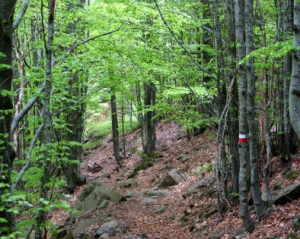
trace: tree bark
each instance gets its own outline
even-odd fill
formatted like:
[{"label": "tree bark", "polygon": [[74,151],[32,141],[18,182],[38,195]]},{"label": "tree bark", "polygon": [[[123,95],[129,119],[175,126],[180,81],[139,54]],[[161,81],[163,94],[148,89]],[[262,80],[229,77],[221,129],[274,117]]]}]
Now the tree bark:
[{"label": "tree bark", "polygon": [[[12,78],[13,74],[12,65],[12,41],[13,25],[14,9],[16,1],[14,0],[8,0],[4,1],[0,1],[0,53],[5,56],[0,56],[0,182],[7,186],[0,187],[0,196],[4,195],[9,191],[11,182],[11,171],[15,155],[11,145],[12,139],[12,135],[10,131],[10,127],[12,120],[13,105],[12,100],[8,92],[11,91],[12,85]],[[0,235],[5,235],[10,234],[14,229],[15,225],[13,213],[8,210],[0,211],[0,218],[4,219],[4,223],[1,219],[0,228]],[[4,205],[4,208],[9,209],[11,205],[8,201],[2,201],[2,197],[0,197],[0,205]]]},{"label": "tree bark", "polygon": [[111,114],[112,126],[112,130],[113,144],[114,154],[115,158],[119,165],[120,155],[119,137],[118,122],[117,107],[116,100],[116,96],[114,92],[112,90],[111,101]]},{"label": "tree bark", "polygon": [[[81,159],[83,150],[81,145],[83,134],[84,128],[83,124],[84,124],[85,105],[82,100],[72,107],[73,102],[69,103],[68,107],[71,107],[67,112],[66,122],[68,126],[68,130],[64,134],[68,142],[76,142],[78,145],[71,146],[68,151],[69,157],[68,161],[63,165],[63,169],[66,179],[69,192],[73,193],[76,186],[80,186],[86,183],[86,178],[81,174],[80,167]],[[86,78],[83,72],[79,70],[73,73],[71,69],[67,69],[71,72],[69,74],[71,79],[70,79],[68,92],[71,99],[75,101],[87,95],[87,88],[85,85]],[[68,3],[68,9],[71,11],[75,7],[82,7],[86,0],[78,0],[73,3]],[[77,25],[78,19],[75,19],[73,23],[68,25],[67,34],[73,34],[76,29]],[[73,55],[78,53],[74,50]]]},{"label": "tree bark", "polygon": [[[247,176],[247,167],[249,167],[249,157],[247,137],[248,132],[247,117],[247,72],[245,64],[240,64],[238,67],[238,73],[240,82],[239,91],[239,151],[240,168],[239,181],[239,188],[240,210],[243,225],[247,231],[252,232],[255,228],[255,223],[251,217],[248,208],[248,187],[247,182],[249,179]],[[234,0],[235,5],[235,30],[236,34],[237,54],[237,60],[238,62],[245,57],[244,22],[242,10],[244,8],[244,1]]]},{"label": "tree bark", "polygon": [[155,97],[156,91],[154,83],[150,82],[151,83],[144,83],[144,95],[145,93],[144,100],[144,104],[145,110],[144,121],[145,127],[144,125],[145,133],[145,152],[149,155],[151,155],[155,149],[155,145],[156,137],[155,130],[154,111],[155,110],[151,109],[155,104]]},{"label": "tree bark", "polygon": [[[290,115],[291,123],[299,139],[300,137],[300,50],[296,50],[293,55],[292,66],[292,74],[289,92],[289,103]],[[294,12],[293,35],[293,46],[295,47],[299,47],[300,45],[300,2],[296,0],[294,0],[294,7],[293,12]]]},{"label": "tree bark", "polygon": [[51,177],[49,168],[51,164],[51,145],[52,141],[51,122],[51,117],[50,104],[52,84],[52,63],[53,51],[54,27],[55,5],[56,4],[55,0],[51,0],[49,3],[48,31],[48,41],[46,47],[46,59],[45,80],[44,101],[42,114],[44,123],[43,134],[43,143],[44,151],[43,155],[44,159],[41,163],[43,170],[43,174],[41,178],[40,195],[40,204],[36,216],[35,239],[42,239],[43,237],[44,221],[45,223],[47,212],[43,209],[44,205],[45,207],[44,202],[48,201],[48,194],[49,186],[47,185]]},{"label": "tree bark", "polygon": [[[230,154],[232,161],[232,173],[233,187],[232,191],[235,193],[239,193],[239,169],[240,165],[239,163],[238,144],[237,140],[238,136],[238,129],[237,125],[238,113],[238,86],[236,78],[236,72],[234,71],[227,77],[231,80],[233,80],[232,87],[232,92],[230,96],[231,100],[230,104],[230,108],[228,116],[228,131],[230,150]],[[229,42],[235,42],[236,40],[235,33],[235,29],[234,4],[233,0],[227,0],[226,4],[228,15],[228,24],[229,38]],[[236,63],[236,47],[230,44],[229,43],[228,49],[229,47],[229,53],[230,57],[229,68],[235,69]]]},{"label": "tree bark", "polygon": [[[249,151],[250,155],[251,175],[251,186],[252,194],[256,213],[260,218],[264,212],[261,197],[261,191],[259,179],[258,156],[258,137],[257,133],[259,130],[255,104],[256,89],[255,86],[254,63],[253,58],[250,58],[247,63],[247,112],[248,110],[247,117],[249,132]],[[246,55],[250,54],[253,50],[253,0],[247,0],[245,3],[245,25],[246,47]]]}]

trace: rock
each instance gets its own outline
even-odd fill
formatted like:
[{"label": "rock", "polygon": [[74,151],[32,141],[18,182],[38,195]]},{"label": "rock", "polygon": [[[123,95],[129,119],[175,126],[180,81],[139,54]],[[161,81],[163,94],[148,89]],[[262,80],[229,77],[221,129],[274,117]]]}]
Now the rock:
[{"label": "rock", "polygon": [[167,190],[152,189],[147,192],[147,196],[152,197],[170,197],[173,195]]},{"label": "rock", "polygon": [[98,207],[99,209],[104,208],[106,208],[108,206],[109,202],[108,200],[103,200]]},{"label": "rock", "polygon": [[154,211],[154,214],[162,214],[165,210],[165,208],[163,207],[158,207],[160,208],[156,208]]},{"label": "rock", "polygon": [[128,198],[132,198],[138,195],[136,193],[132,191],[129,191],[123,196],[128,199]]},{"label": "rock", "polygon": [[89,237],[87,233],[84,232],[79,235],[79,239],[89,239]]},{"label": "rock", "polygon": [[200,179],[202,180],[198,181],[190,186],[189,186],[185,192],[182,196],[185,198],[193,194],[193,193],[197,193],[198,192],[203,188],[209,185],[210,181],[211,180],[205,179]]},{"label": "rock", "polygon": [[142,204],[145,205],[151,205],[155,203],[157,203],[158,200],[153,198],[145,198],[142,200]]},{"label": "rock", "polygon": [[87,171],[92,172],[92,173],[100,171],[102,168],[100,164],[96,163],[89,163],[88,166]]},{"label": "rock", "polygon": [[103,178],[110,178],[111,176],[111,174],[109,173],[104,173],[100,176]]},{"label": "rock", "polygon": [[62,228],[52,235],[51,234],[51,239],[72,239],[74,238],[73,233],[72,231],[64,228]]},{"label": "rock", "polygon": [[119,229],[120,223],[117,221],[114,220],[112,221],[107,222],[102,225],[101,226],[101,227],[97,229],[95,235],[98,236],[102,236],[103,234],[107,234],[107,236],[112,236],[116,234],[116,233]]},{"label": "rock", "polygon": [[137,186],[137,182],[132,178],[130,178],[130,179],[122,181],[118,181],[116,182],[116,186],[119,188],[126,188],[135,187]]},{"label": "rock", "polygon": [[[300,198],[300,182],[293,184],[286,187],[272,192],[272,199],[275,205],[281,204],[279,205],[281,205],[291,201],[295,199]],[[262,200],[263,202],[267,202],[267,197],[266,193],[263,193],[262,196]]]},{"label": "rock", "polygon": [[[103,222],[112,216],[109,214],[97,216],[93,218],[89,219],[85,219],[84,221],[79,222],[75,229],[73,231],[74,235],[76,236],[80,234],[80,235],[84,234],[82,232],[88,227],[96,223]],[[84,239],[84,237],[81,238]]]},{"label": "rock", "polygon": [[185,181],[185,179],[179,171],[175,169],[173,169],[164,176],[159,183],[157,187],[160,188],[168,188],[168,187],[176,185],[181,182]]},{"label": "rock", "polygon": [[104,233],[98,238],[101,239],[110,239],[109,234],[108,233]]},{"label": "rock", "polygon": [[103,182],[99,181],[90,184],[84,189],[82,195],[80,195],[79,199],[75,204],[75,208],[79,210],[80,210],[81,214],[83,214],[87,212],[88,211],[96,209],[97,206],[101,205],[102,201],[104,200],[108,200],[116,202],[118,202],[122,200],[126,200],[123,196],[123,195],[118,192],[114,190]]},{"label": "rock", "polygon": [[300,227],[300,217],[299,216],[297,217],[293,219],[292,218],[291,224],[292,222],[292,227],[294,231],[299,231]]},{"label": "rock", "polygon": [[179,160],[183,163],[184,163],[190,159],[190,156],[188,155],[181,155],[177,157],[177,160]]}]

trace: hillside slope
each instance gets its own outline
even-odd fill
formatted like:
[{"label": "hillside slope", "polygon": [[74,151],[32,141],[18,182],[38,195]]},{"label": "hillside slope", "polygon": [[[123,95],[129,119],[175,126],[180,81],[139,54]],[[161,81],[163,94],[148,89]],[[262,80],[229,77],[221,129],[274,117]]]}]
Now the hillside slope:
[{"label": "hillside slope", "polygon": [[[116,187],[117,182],[127,179],[134,169],[141,161],[141,144],[138,130],[125,136],[125,157],[121,160],[121,167],[114,161],[112,143],[109,135],[102,144],[85,156],[85,163],[82,167],[82,173],[86,175],[89,182],[101,180],[125,195],[134,195],[131,199],[117,203],[111,202],[104,208],[94,211],[85,216],[84,220],[108,214],[124,224],[124,230],[108,238],[160,238],[176,239],[209,238],[230,238],[238,232],[241,226],[238,207],[233,205],[223,218],[217,211],[216,190],[214,176],[215,147],[214,132],[206,132],[189,140],[179,126],[171,121],[157,126],[157,150],[155,154],[159,155],[152,166],[138,172],[134,179],[137,183],[137,187],[121,188]],[[300,215],[300,200],[295,200],[285,205],[275,206],[269,209],[263,221],[256,220],[256,230],[251,234],[244,233],[238,238],[286,238],[289,233],[293,231],[291,220]],[[152,203],[145,203],[148,191],[157,187],[158,183],[165,174],[172,169],[177,169],[187,180],[169,189],[170,195],[166,197],[156,197]],[[280,182],[282,187],[299,180],[298,173],[288,179],[283,176],[286,169],[281,166],[275,157],[272,162],[274,173],[271,179],[271,185]],[[205,186],[189,195],[185,196],[187,188],[202,179],[207,179]],[[83,230],[92,237],[103,222],[96,222]],[[295,155],[289,172],[299,172],[299,155]],[[52,221],[61,225],[67,216],[59,212],[58,216],[53,216]],[[93,164],[100,165],[101,169],[95,173],[88,171],[88,166]],[[85,186],[77,189],[70,202],[75,202]],[[76,228],[76,224],[71,227]]]}]

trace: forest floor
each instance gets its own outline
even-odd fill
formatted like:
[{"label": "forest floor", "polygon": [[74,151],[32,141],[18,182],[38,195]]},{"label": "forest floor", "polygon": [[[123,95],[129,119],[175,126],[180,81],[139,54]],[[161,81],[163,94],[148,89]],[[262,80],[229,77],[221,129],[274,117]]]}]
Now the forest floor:
[{"label": "forest floor", "polygon": [[[225,215],[220,215],[217,210],[217,199],[214,169],[214,164],[216,156],[215,136],[216,132],[208,131],[189,139],[179,126],[172,122],[157,125],[157,148],[156,153],[162,155],[157,162],[147,169],[139,171],[134,178],[137,183],[137,187],[116,190],[124,194],[130,191],[142,196],[143,191],[156,187],[164,172],[176,168],[187,180],[169,189],[173,196],[159,199],[158,203],[148,206],[142,203],[143,197],[137,197],[133,200],[116,203],[111,202],[106,208],[99,210],[98,214],[109,214],[126,225],[127,230],[110,238],[115,239],[120,238],[127,239],[129,235],[144,235],[143,238],[160,239],[226,238],[232,238],[240,230],[242,223],[237,205],[231,205]],[[87,178],[88,182],[98,180],[104,181],[114,189],[118,180],[127,178],[134,168],[141,160],[141,152],[140,131],[138,130],[124,136],[126,156],[122,159],[120,167],[115,161],[113,156],[113,148],[110,135],[108,135],[100,146],[86,153],[84,163],[81,168],[82,172]],[[238,238],[286,238],[289,233],[293,231],[291,221],[295,217],[300,216],[300,200],[298,199],[284,205],[274,205],[268,211],[263,219],[259,222],[252,209],[251,214],[256,222],[256,229],[252,234],[244,233]],[[282,187],[299,181],[300,159],[300,153],[294,155],[290,170],[295,173],[293,178],[287,179],[283,176],[286,168],[281,165],[279,159],[274,157],[271,164],[273,172],[270,182],[272,191],[275,183],[281,182]],[[184,198],[183,195],[188,187],[203,178],[209,179],[211,183],[196,193]],[[52,217],[52,221],[61,225],[68,215],[61,212]],[[102,170],[92,173],[87,170],[87,165],[94,163],[101,164]],[[85,185],[77,188],[75,192],[69,200],[71,204],[76,201]],[[100,226],[92,224],[87,230],[92,233]],[[165,208],[161,213],[155,213],[159,207]],[[188,160],[183,162],[179,159],[187,155]],[[104,174],[110,174],[109,178],[100,177]],[[264,191],[264,185],[261,190]]]}]

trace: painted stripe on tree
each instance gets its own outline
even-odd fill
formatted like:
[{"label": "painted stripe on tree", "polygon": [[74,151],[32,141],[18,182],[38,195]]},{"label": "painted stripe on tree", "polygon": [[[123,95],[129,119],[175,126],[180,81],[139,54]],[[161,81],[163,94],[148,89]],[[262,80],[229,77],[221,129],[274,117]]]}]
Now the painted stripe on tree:
[{"label": "painted stripe on tree", "polygon": [[247,142],[247,138],[246,134],[239,134],[239,137],[238,142],[241,143],[246,143]]}]

